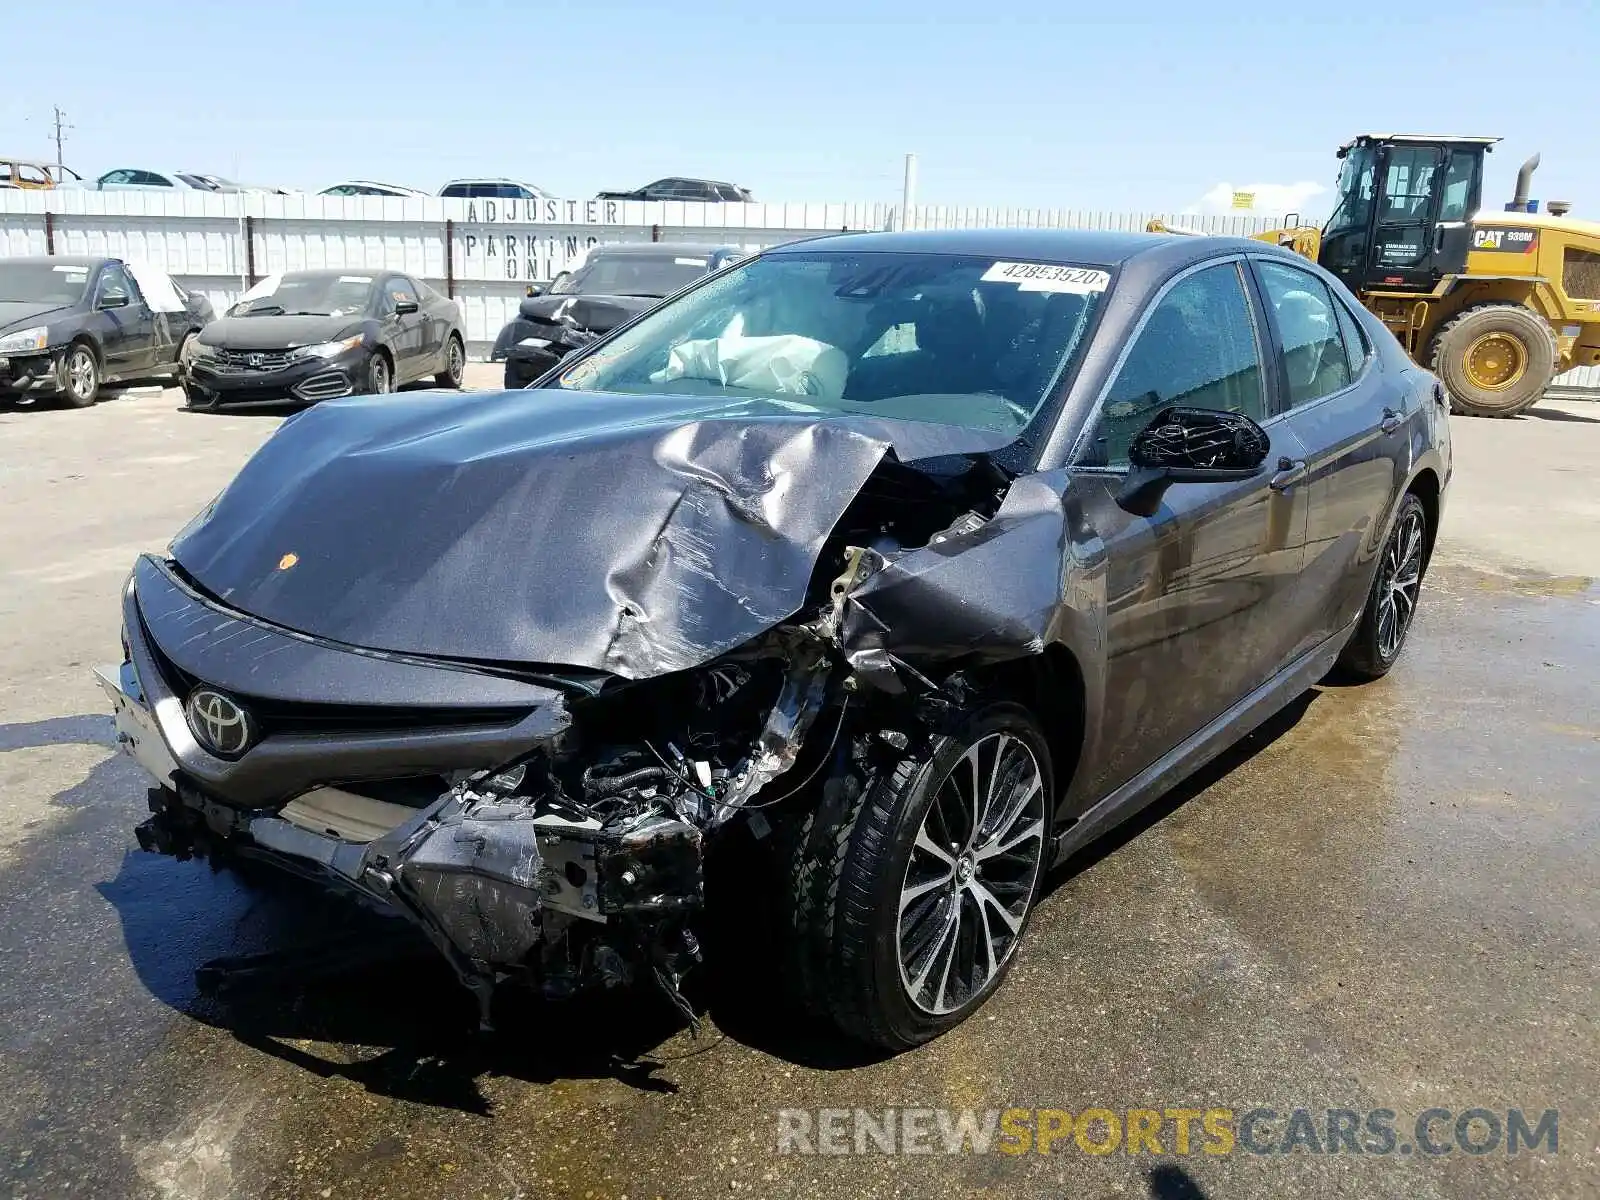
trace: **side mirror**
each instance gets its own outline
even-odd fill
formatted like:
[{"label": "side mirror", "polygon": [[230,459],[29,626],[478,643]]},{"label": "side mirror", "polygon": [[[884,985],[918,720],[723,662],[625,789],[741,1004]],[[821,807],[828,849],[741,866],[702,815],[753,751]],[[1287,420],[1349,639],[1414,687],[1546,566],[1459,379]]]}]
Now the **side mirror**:
[{"label": "side mirror", "polygon": [[104,310],[127,307],[131,300],[126,293],[109,291],[101,295],[97,308]]},{"label": "side mirror", "polygon": [[418,301],[411,299],[396,299],[394,302],[394,311],[395,315],[405,315],[417,313],[419,310],[419,305]]},{"label": "side mirror", "polygon": [[536,283],[529,283],[525,289],[525,296],[528,298],[535,298],[543,294],[544,290],[544,286]]},{"label": "side mirror", "polygon": [[1128,451],[1131,470],[1116,502],[1133,515],[1147,517],[1156,513],[1166,489],[1173,484],[1237,481],[1251,478],[1261,473],[1270,452],[1270,438],[1256,422],[1243,414],[1205,409],[1170,407],[1157,414],[1134,438]]}]

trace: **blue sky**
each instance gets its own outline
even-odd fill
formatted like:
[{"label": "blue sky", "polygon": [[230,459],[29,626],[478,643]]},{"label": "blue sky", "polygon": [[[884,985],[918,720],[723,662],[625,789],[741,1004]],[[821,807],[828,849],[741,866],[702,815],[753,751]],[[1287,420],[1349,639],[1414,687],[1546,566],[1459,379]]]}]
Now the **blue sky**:
[{"label": "blue sky", "polygon": [[47,155],[51,104],[61,104],[72,122],[66,162],[90,177],[118,165],[205,170],[310,190],[350,176],[435,188],[448,177],[481,173],[517,177],[570,197],[681,173],[735,180],[766,200],[897,200],[905,151],[918,153],[923,203],[1178,210],[1219,185],[1332,183],[1337,143],[1372,129],[1499,134],[1507,140],[1491,158],[1487,200],[1504,200],[1522,158],[1543,151],[1535,196],[1574,200],[1579,214],[1600,214],[1600,124],[1582,104],[1600,52],[1600,8],[1594,1],[1225,5],[1147,0],[1088,5],[1066,0],[778,0],[526,0],[221,2],[70,0],[51,9],[51,68],[14,74],[0,97],[0,144]]}]

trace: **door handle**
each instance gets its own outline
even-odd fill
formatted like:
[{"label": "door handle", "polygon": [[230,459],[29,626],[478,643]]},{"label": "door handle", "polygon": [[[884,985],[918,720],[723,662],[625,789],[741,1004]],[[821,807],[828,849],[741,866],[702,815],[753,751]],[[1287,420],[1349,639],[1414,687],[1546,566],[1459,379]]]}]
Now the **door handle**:
[{"label": "door handle", "polygon": [[1386,406],[1383,411],[1383,418],[1380,423],[1380,429],[1385,434],[1392,434],[1399,428],[1404,419],[1404,415]]},{"label": "door handle", "polygon": [[1285,456],[1279,458],[1276,472],[1269,481],[1269,485],[1273,490],[1281,492],[1287,490],[1307,476],[1307,463],[1303,460],[1292,460]]}]

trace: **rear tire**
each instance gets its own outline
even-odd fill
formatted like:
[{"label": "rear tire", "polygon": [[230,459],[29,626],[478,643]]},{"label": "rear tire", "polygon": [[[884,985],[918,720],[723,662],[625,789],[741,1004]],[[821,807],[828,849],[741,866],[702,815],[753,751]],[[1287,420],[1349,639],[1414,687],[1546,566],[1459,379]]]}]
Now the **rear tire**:
[{"label": "rear tire", "polygon": [[965,1020],[997,991],[1014,959],[1047,867],[1052,786],[1048,746],[1033,717],[1016,703],[994,702],[977,705],[942,732],[877,766],[834,776],[810,811],[795,816],[786,836],[782,935],[790,985],[806,1009],[829,1018],[848,1036],[894,1053],[924,1043]]},{"label": "rear tire", "polygon": [[1560,355],[1554,334],[1547,322],[1535,312],[1517,304],[1491,303],[1470,308],[1448,321],[1433,342],[1431,366],[1449,390],[1453,411],[1475,416],[1508,417],[1519,415],[1538,402],[1552,381]]},{"label": "rear tire", "polygon": [[1402,654],[1420,597],[1420,586],[1427,563],[1428,529],[1426,511],[1417,496],[1408,492],[1402,498],[1400,509],[1380,557],[1359,624],[1341,653],[1332,675],[1344,682],[1366,682],[1385,676]]},{"label": "rear tire", "polygon": [[459,390],[463,383],[465,359],[463,343],[459,337],[452,333],[447,341],[445,367],[435,378],[436,385],[441,388]]},{"label": "rear tire", "polygon": [[72,407],[85,408],[94,405],[99,397],[101,386],[101,374],[99,360],[92,347],[84,342],[75,342],[69,348],[65,362],[65,389],[60,393],[65,402]]}]

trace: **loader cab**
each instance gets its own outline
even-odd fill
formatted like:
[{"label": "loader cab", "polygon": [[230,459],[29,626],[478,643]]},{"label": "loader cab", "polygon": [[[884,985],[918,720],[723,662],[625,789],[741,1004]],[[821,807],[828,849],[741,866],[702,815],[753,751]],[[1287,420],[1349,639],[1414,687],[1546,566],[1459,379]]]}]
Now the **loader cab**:
[{"label": "loader cab", "polygon": [[1444,275],[1464,272],[1470,243],[1471,220],[1481,202],[1484,156],[1499,138],[1371,134],[1359,136],[1339,150],[1342,163],[1334,211],[1322,233],[1319,261],[1355,292],[1388,291],[1431,292]]}]

